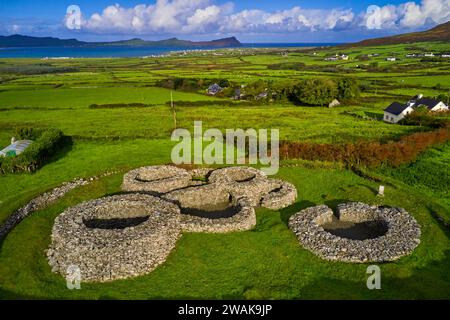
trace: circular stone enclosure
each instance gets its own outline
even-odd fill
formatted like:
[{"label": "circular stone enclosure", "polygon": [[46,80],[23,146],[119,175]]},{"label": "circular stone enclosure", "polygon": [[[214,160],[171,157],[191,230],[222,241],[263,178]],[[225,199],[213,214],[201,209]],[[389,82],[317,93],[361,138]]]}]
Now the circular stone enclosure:
[{"label": "circular stone enclosure", "polygon": [[324,205],[304,209],[290,218],[289,227],[296,235],[301,245],[323,259],[359,263],[393,261],[412,253],[420,242],[420,227],[414,218],[403,209],[371,206],[361,203],[347,203],[338,205],[336,216],[330,208]]},{"label": "circular stone enclosure", "polygon": [[261,201],[261,206],[273,210],[278,210],[282,209],[291,205],[296,202],[297,196],[297,190],[293,184],[277,179],[269,179],[270,191],[265,195],[263,197]]},{"label": "circular stone enclosure", "polygon": [[187,170],[172,166],[165,165],[161,166],[151,166],[138,168],[127,173],[124,177],[122,186],[122,190],[136,192],[147,192],[161,194],[169,192],[173,190],[183,188],[189,186],[191,182],[191,175]]},{"label": "circular stone enclosure", "polygon": [[179,209],[176,205],[152,196],[140,194],[128,194],[103,198],[86,202],[66,210],[56,218],[52,233],[52,242],[47,252],[47,256],[53,271],[64,275],[74,266],[80,270],[82,282],[102,282],[132,277],[148,273],[164,262],[176,243],[181,233]]},{"label": "circular stone enclosure", "polygon": [[181,217],[180,219],[182,230],[191,232],[225,233],[226,232],[250,230],[255,226],[256,222],[255,212],[248,199],[244,197],[237,199],[233,197],[227,189],[218,184],[207,184],[201,186],[191,187],[173,191],[163,196],[163,198],[176,204],[181,208]]},{"label": "circular stone enclosure", "polygon": [[262,198],[270,191],[270,185],[267,177],[262,171],[249,167],[226,167],[228,168],[218,169],[212,172],[209,177],[209,182],[219,184],[222,186],[235,197],[247,197],[252,207],[259,206]]}]

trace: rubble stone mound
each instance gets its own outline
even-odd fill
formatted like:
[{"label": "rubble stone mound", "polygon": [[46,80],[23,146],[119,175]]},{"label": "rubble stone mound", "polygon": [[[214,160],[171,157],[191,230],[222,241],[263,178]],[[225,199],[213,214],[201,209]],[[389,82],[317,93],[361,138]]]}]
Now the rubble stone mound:
[{"label": "rubble stone mound", "polygon": [[47,252],[48,260],[53,272],[58,272],[66,277],[68,270],[75,268],[80,271],[81,281],[103,282],[132,277],[148,273],[164,262],[176,243],[181,233],[179,208],[171,203],[149,195],[139,194],[128,194],[102,198],[82,203],[65,211],[56,218],[52,233],[52,242]]},{"label": "rubble stone mound", "polygon": [[161,166],[152,166],[142,167],[131,171],[125,174],[122,186],[122,190],[127,191],[132,191],[137,192],[141,191],[159,194],[166,193],[171,191],[177,189],[189,186],[191,182],[191,175],[187,170],[173,166],[165,165]]},{"label": "rubble stone mound", "polygon": [[219,184],[214,183],[200,186],[186,188],[173,191],[163,196],[163,198],[176,204],[180,207],[181,211],[180,223],[183,231],[192,232],[223,233],[229,232],[251,230],[256,224],[256,217],[254,209],[247,197],[236,198],[223,187]]},{"label": "rubble stone mound", "polygon": [[[393,261],[412,253],[420,242],[420,226],[412,216],[402,208],[394,208],[370,206],[363,203],[346,203],[338,206],[336,217],[330,208],[324,205],[304,209],[290,218],[289,227],[296,235],[301,245],[323,259],[357,263]],[[366,239],[352,239],[351,228],[355,229],[359,227],[359,231],[368,229],[380,233],[377,235],[369,232]],[[336,230],[329,229],[335,222],[352,225],[346,230],[340,230],[341,236],[336,235]]]},{"label": "rubble stone mound", "polygon": [[247,197],[253,207],[259,206],[264,195],[266,195],[270,190],[269,178],[260,170],[249,167],[226,167],[228,168],[218,169],[212,172],[209,177],[209,182],[213,183],[220,184],[230,192],[234,197]]}]

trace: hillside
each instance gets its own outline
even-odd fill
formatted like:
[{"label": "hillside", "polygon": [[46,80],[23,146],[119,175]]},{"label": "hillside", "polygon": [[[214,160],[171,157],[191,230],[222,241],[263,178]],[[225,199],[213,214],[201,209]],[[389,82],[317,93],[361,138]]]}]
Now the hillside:
[{"label": "hillside", "polygon": [[364,40],[360,42],[346,45],[349,46],[374,46],[394,44],[411,43],[421,42],[444,41],[450,41],[450,21],[443,24],[437,26],[429,30],[421,32],[408,33],[394,36],[372,39]]},{"label": "hillside", "polygon": [[226,38],[209,41],[196,42],[174,38],[157,41],[148,41],[137,38],[126,40],[110,42],[86,42],[73,39],[62,39],[50,37],[35,37],[19,35],[12,35],[10,36],[0,36],[0,47],[56,47],[71,46],[75,47],[120,46],[144,46],[167,47],[238,47],[243,45],[234,37]]}]

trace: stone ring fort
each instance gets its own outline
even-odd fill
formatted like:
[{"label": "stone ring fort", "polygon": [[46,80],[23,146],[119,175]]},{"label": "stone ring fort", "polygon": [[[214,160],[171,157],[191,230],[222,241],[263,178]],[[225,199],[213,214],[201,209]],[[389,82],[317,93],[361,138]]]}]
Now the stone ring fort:
[{"label": "stone ring fort", "polygon": [[[52,233],[52,242],[46,256],[54,271],[64,275],[68,267],[75,265],[79,267],[83,281],[103,282],[132,277],[149,273],[165,261],[183,232],[224,233],[251,230],[256,224],[255,208],[260,207],[277,210],[287,207],[295,203],[298,194],[295,186],[283,180],[268,178],[262,171],[247,167],[231,167],[219,169],[205,168],[190,170],[169,166],[152,166],[135,169],[125,174],[122,187],[126,194],[93,200],[68,209],[56,218]],[[328,206],[318,206],[305,209],[292,216],[288,227],[294,232],[302,246],[324,259],[350,262],[391,261],[411,253],[420,242],[420,226],[404,209],[373,207],[359,203],[339,204],[336,216]]]}]

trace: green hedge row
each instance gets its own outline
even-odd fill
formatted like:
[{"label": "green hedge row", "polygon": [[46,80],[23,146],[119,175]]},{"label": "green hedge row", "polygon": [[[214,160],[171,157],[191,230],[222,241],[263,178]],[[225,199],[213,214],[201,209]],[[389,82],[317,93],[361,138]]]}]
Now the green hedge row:
[{"label": "green hedge row", "polygon": [[16,137],[21,140],[33,140],[33,143],[22,153],[14,157],[0,157],[0,174],[27,172],[34,172],[47,162],[63,147],[70,144],[71,140],[70,137],[65,136],[61,130],[57,129],[38,129],[26,127],[16,130]]}]

